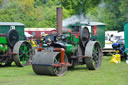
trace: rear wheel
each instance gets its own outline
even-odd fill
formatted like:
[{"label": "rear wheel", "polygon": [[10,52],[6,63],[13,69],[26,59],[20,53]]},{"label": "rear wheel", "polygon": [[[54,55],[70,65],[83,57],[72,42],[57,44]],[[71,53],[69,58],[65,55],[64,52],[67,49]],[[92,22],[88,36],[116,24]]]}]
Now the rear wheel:
[{"label": "rear wheel", "polygon": [[17,54],[13,56],[14,62],[15,62],[17,66],[22,67],[27,65],[31,63],[32,53],[32,47],[28,42],[24,41],[20,41],[16,43],[13,49],[13,53],[15,53]]},{"label": "rear wheel", "polygon": [[85,62],[87,66],[88,69],[91,70],[95,70],[99,68],[101,64],[102,58],[102,52],[101,47],[99,42],[93,41],[89,41],[86,46],[85,51]]}]

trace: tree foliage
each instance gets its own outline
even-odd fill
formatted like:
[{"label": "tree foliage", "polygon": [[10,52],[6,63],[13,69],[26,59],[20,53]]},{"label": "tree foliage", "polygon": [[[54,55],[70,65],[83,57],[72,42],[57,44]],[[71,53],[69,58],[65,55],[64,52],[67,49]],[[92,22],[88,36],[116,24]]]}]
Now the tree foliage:
[{"label": "tree foliage", "polygon": [[[88,9],[87,15],[92,18],[92,19],[97,21],[104,22],[106,25],[106,30],[119,30],[119,31],[123,30],[124,21],[125,23],[127,19],[128,21],[128,19],[127,15],[128,11],[126,11],[128,7],[127,3],[128,1],[126,0],[105,0],[105,2],[101,3],[103,2],[98,3],[100,4],[94,8]],[[100,0],[102,1],[104,0]]]},{"label": "tree foliage", "polygon": [[3,1],[4,0],[0,0],[0,5]]},{"label": "tree foliage", "polygon": [[13,22],[20,22],[24,23],[26,27],[56,27],[56,7],[63,7],[63,19],[70,17],[73,15],[79,15],[84,14],[86,18],[92,20],[102,22],[106,24],[106,30],[123,30],[123,25],[127,20],[128,22],[128,4],[127,6],[128,0],[0,0],[0,21]]}]

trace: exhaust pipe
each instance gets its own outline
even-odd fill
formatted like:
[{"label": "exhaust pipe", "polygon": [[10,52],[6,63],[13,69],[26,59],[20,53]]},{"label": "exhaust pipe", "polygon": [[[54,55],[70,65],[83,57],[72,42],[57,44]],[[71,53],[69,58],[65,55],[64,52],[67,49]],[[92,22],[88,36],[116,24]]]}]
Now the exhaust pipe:
[{"label": "exhaust pipe", "polygon": [[62,20],[63,12],[62,14],[63,10],[61,7],[58,7],[57,10],[57,32],[58,34],[62,34],[62,22],[63,18]]}]

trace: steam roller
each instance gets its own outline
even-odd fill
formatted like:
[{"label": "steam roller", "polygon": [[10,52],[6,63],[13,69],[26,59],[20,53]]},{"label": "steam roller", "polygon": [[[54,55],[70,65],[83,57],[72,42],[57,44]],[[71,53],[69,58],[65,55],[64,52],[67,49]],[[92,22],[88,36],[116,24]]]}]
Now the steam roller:
[{"label": "steam roller", "polygon": [[[72,68],[77,65],[87,64],[86,65],[89,70],[95,70],[99,68],[101,64],[102,56],[102,52],[101,47],[99,42],[95,41],[91,41],[90,38],[88,28],[77,28],[82,32],[69,32],[65,34],[61,34],[53,35],[52,34],[45,36],[43,41],[42,42],[42,48],[38,48],[38,51],[34,57],[33,56],[32,63],[32,67],[34,72],[39,75],[53,75],[60,76],[64,74],[67,70],[68,67]],[[83,34],[86,33],[88,34]]]},{"label": "steam roller", "polygon": [[100,44],[101,43],[97,41],[93,41],[90,39],[90,35],[88,27],[73,26],[73,27],[65,31],[62,30],[62,8],[57,8],[57,29],[57,33],[53,33],[48,35],[44,37],[41,43],[42,43],[42,47],[41,47],[37,49],[37,53],[34,56],[32,60],[32,67],[34,72],[39,75],[51,75],[60,76],[64,75],[64,73],[69,69],[67,68],[72,68],[72,69],[77,65],[81,65],[86,64],[87,68],[90,70],[94,70],[98,69],[101,65],[102,55],[102,49]]},{"label": "steam roller", "polygon": [[32,47],[28,42],[23,40],[19,40],[19,35],[17,31],[13,29],[11,29],[5,34],[0,33],[0,66],[10,66],[13,61],[15,62],[17,66],[22,67],[31,63],[32,59],[31,59],[33,55],[32,53],[33,53],[32,51]]}]

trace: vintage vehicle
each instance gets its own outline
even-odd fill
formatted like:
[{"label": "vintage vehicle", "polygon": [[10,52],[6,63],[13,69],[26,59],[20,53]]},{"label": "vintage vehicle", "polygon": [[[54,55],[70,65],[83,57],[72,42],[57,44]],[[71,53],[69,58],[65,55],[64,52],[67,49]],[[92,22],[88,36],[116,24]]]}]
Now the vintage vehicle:
[{"label": "vintage vehicle", "polygon": [[72,68],[77,65],[81,65],[86,64],[88,69],[91,70],[95,70],[99,68],[101,64],[102,56],[102,48],[100,42],[96,41],[94,41],[90,40],[90,35],[89,31],[87,27],[82,28],[78,26],[74,27],[77,29],[70,28],[72,29],[67,30],[67,32],[63,33],[62,30],[62,8],[57,8],[57,22],[58,20],[57,29],[57,34],[50,34],[44,37],[44,39],[42,42],[42,47],[37,49],[38,50],[35,56],[33,57],[32,62],[32,66],[33,70],[36,74],[45,75],[54,75],[58,76],[62,75],[67,71],[68,67]]},{"label": "vintage vehicle", "polygon": [[13,61],[15,62],[17,66],[22,67],[26,65],[31,64],[31,59],[33,55],[32,48],[32,47],[27,41],[23,40],[19,40],[19,36],[18,32],[14,29],[10,29],[7,33],[3,34],[4,33],[0,33],[0,66],[10,66]]}]

